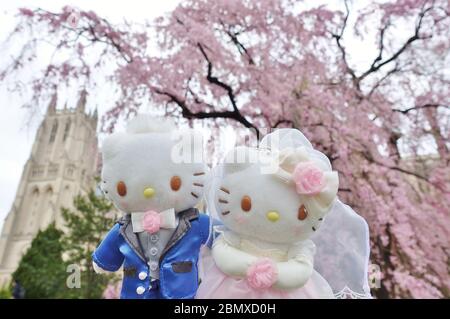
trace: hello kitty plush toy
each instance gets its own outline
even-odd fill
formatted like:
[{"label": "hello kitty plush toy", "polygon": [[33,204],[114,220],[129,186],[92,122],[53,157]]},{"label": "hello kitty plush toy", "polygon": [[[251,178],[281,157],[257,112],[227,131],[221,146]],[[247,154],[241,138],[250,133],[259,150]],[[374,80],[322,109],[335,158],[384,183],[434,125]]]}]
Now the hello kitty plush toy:
[{"label": "hello kitty plush toy", "polygon": [[[139,115],[128,124],[127,133],[116,133],[106,138],[102,148],[103,162],[101,187],[106,197],[110,199],[119,210],[126,214],[116,223],[92,255],[94,268],[98,272],[108,271],[113,273],[123,266],[124,279],[120,298],[154,299],[161,298],[194,298],[198,287],[198,257],[201,246],[206,243],[209,233],[209,218],[193,207],[201,200],[207,166],[196,156],[189,156],[190,151],[193,155],[201,153],[201,144],[192,144],[193,141],[201,139],[201,134],[192,130],[176,131],[171,123],[160,119],[153,119],[148,116]],[[192,151],[191,145],[200,149]]]},{"label": "hello kitty plush toy", "polygon": [[333,171],[327,157],[314,149],[298,130],[283,130],[284,142],[288,135],[301,143],[288,143],[289,147],[273,145],[275,133],[269,134],[262,142],[259,148],[238,147],[229,152],[221,168],[221,175],[217,182],[213,182],[209,198],[208,207],[216,209],[216,214],[225,227],[219,230],[214,242],[211,255],[204,258],[204,275],[196,298],[334,298],[333,291],[329,284],[314,268],[314,258],[316,246],[311,239],[318,230],[322,223],[326,223],[326,216],[335,204],[338,188],[338,173]]}]

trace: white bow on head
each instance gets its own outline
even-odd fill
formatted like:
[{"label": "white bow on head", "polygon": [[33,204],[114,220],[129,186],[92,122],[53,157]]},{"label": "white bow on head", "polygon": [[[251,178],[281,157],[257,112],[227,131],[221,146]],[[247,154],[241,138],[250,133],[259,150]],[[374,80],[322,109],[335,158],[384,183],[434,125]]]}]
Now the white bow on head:
[{"label": "white bow on head", "polygon": [[276,154],[274,160],[278,161],[278,168],[274,175],[288,183],[295,185],[296,191],[299,195],[304,197],[309,203],[309,209],[314,210],[325,211],[330,207],[337,196],[339,181],[338,175],[336,171],[332,171],[329,163],[322,160],[321,155],[315,154],[320,152],[301,146],[299,147],[288,147],[283,149]]}]

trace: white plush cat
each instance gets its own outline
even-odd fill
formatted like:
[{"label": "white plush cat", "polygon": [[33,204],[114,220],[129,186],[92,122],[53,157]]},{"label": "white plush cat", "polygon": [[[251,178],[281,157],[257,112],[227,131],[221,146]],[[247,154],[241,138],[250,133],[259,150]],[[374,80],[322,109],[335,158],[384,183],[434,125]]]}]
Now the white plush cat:
[{"label": "white plush cat", "polygon": [[[114,204],[117,208],[124,212],[137,212],[151,209],[159,211],[172,208],[179,212],[194,206],[199,202],[202,196],[207,167],[201,157],[193,158],[201,151],[192,152],[191,147],[198,140],[202,138],[199,132],[191,130],[178,131],[171,121],[140,115],[132,120],[127,127],[127,132],[114,134],[106,138],[102,147],[103,162],[101,187],[106,195]],[[125,195],[121,195],[117,188],[120,181]],[[187,154],[180,154],[183,150]]]},{"label": "white plush cat", "polygon": [[317,231],[335,201],[338,188],[338,174],[333,171],[327,158],[321,153],[312,149],[309,143],[298,130],[290,130],[302,143],[288,147],[274,143],[275,132],[265,137],[259,149],[243,147],[239,147],[233,150],[226,156],[220,181],[215,184],[210,200],[209,207],[213,207],[225,227],[216,238],[212,250],[212,259],[205,258],[205,269],[201,284],[196,298],[332,298],[333,294],[329,284],[313,269],[315,245],[309,238]]},{"label": "white plush cat", "polygon": [[199,213],[195,206],[202,198],[207,166],[202,160],[202,151],[201,134],[191,130],[179,131],[170,123],[162,119],[155,119],[150,116],[139,115],[128,124],[127,132],[114,134],[106,138],[102,148],[103,162],[101,187],[105,194],[125,216],[111,230],[93,254],[94,268],[98,271],[116,271],[123,265],[124,275],[121,298],[142,298],[146,299],[169,298],[194,298],[198,285],[198,271],[197,264],[200,247],[207,242],[209,234],[209,217]]}]

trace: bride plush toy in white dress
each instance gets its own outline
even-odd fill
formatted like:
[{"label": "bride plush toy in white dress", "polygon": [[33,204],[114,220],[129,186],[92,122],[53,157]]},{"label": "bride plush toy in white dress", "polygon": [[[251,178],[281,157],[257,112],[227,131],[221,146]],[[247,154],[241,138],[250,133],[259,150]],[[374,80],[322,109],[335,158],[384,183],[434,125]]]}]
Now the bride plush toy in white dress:
[{"label": "bride plush toy in white dress", "polygon": [[215,169],[209,188],[208,207],[213,217],[218,218],[224,224],[214,229],[215,236],[211,253],[204,253],[201,283],[196,298],[334,298],[350,292],[351,297],[370,297],[367,283],[368,247],[368,231],[366,222],[350,208],[337,199],[339,181],[337,172],[333,171],[327,157],[314,149],[300,131],[292,129],[280,129],[266,136],[258,148],[238,147],[228,153],[223,163]]}]

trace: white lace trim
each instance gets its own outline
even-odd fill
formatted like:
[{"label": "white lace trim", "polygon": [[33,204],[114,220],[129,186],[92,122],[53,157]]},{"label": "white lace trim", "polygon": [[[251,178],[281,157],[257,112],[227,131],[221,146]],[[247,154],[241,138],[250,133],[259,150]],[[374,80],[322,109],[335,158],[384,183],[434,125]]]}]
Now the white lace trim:
[{"label": "white lace trim", "polygon": [[346,285],[342,290],[334,294],[334,297],[337,299],[372,299],[372,296],[368,293],[363,293],[363,294],[355,292],[348,287]]}]

